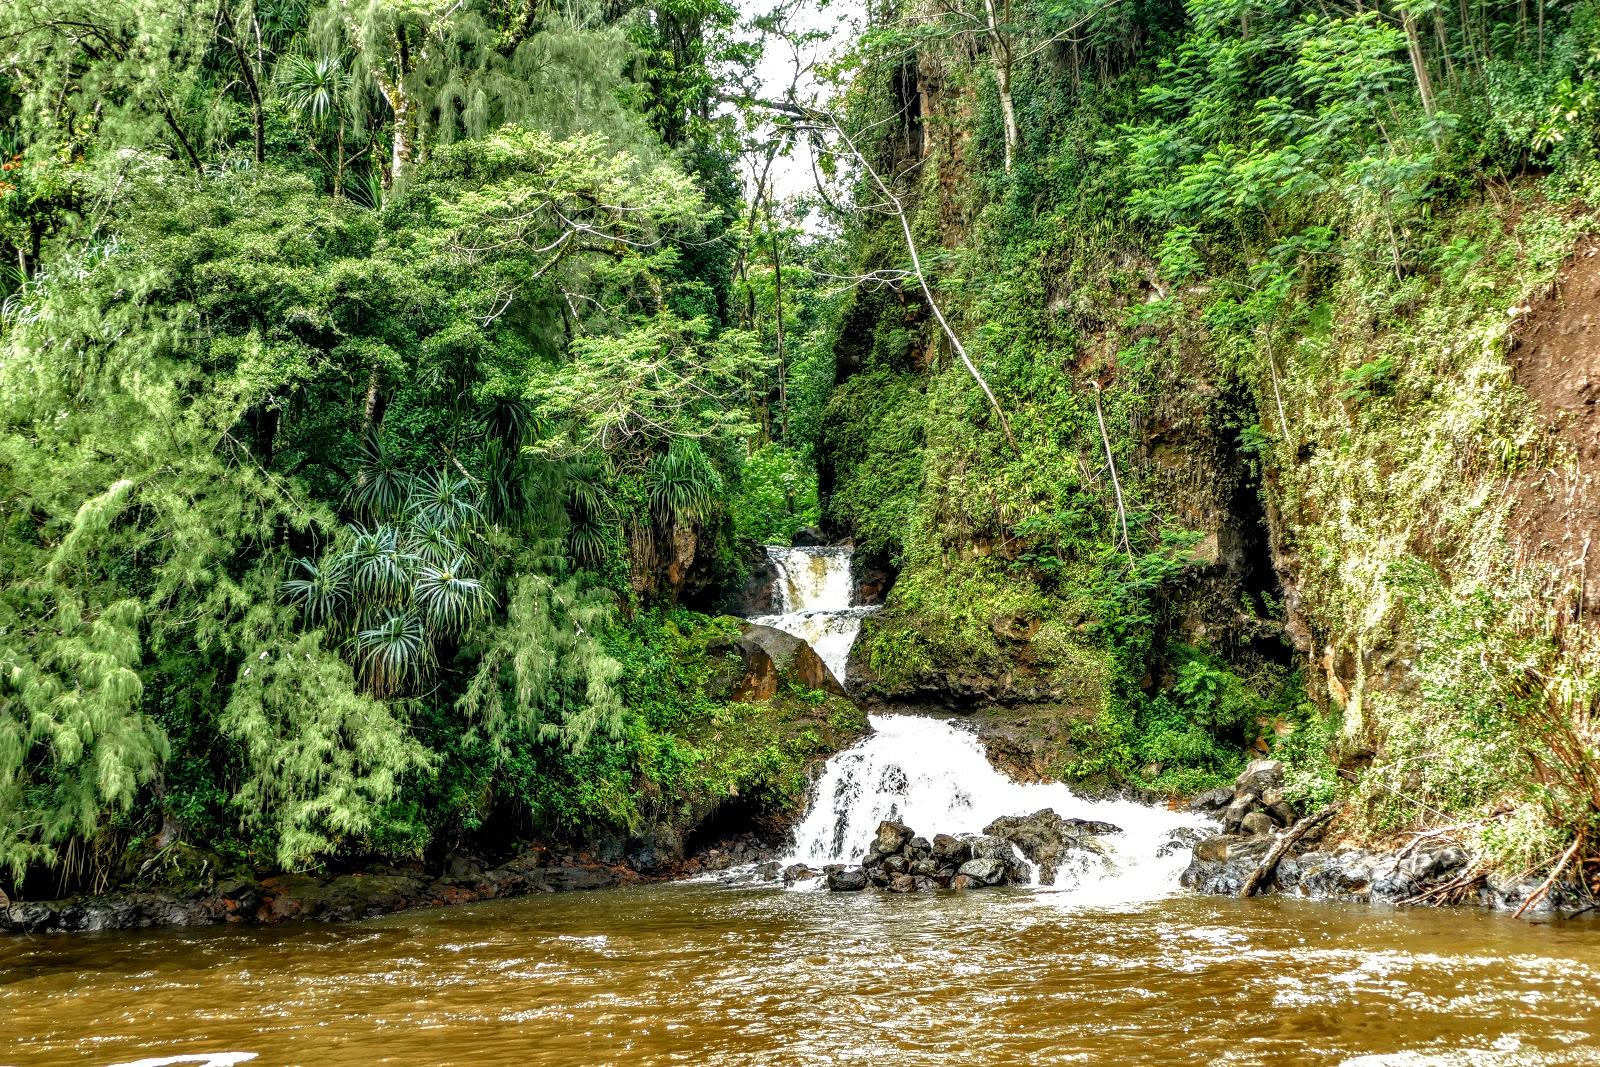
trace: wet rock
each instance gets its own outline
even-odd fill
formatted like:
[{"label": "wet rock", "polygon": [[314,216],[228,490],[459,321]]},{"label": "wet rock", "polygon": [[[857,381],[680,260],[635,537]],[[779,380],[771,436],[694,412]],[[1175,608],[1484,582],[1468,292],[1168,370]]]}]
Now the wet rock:
[{"label": "wet rock", "polygon": [[796,863],[784,868],[782,875],[783,881],[787,884],[792,884],[798,881],[813,879],[822,876],[822,872],[816,870],[802,863]]},{"label": "wet rock", "polygon": [[671,826],[658,824],[648,828],[642,835],[630,842],[626,855],[629,865],[641,873],[648,874],[659,872],[682,860],[684,855],[683,841]]},{"label": "wet rock", "polygon": [[1239,832],[1245,817],[1255,810],[1259,802],[1255,796],[1248,793],[1236,794],[1236,797],[1223,812],[1223,827],[1224,833],[1235,833]]},{"label": "wet rock", "polygon": [[892,875],[897,875],[905,873],[909,870],[910,863],[905,856],[900,854],[896,854],[887,857],[883,860],[880,866]]},{"label": "wet rock", "polygon": [[1122,828],[1108,822],[1075,818],[1063,819],[1063,824],[1070,829],[1076,831],[1078,835],[1086,835],[1100,836],[1123,833]]},{"label": "wet rock", "polygon": [[770,860],[759,864],[756,869],[756,876],[762,881],[777,881],[781,876],[782,866],[777,860]]},{"label": "wet rock", "polygon": [[1181,851],[1193,850],[1198,844],[1208,836],[1205,831],[1191,827],[1180,827],[1170,832],[1157,851],[1157,856],[1163,858]]},{"label": "wet rock", "polygon": [[1245,834],[1254,835],[1271,834],[1279,824],[1264,810],[1255,810],[1244,816],[1241,823],[1241,829]]},{"label": "wet rock", "polygon": [[908,858],[916,859],[932,856],[932,845],[926,838],[915,836],[904,847],[904,851]]},{"label": "wet rock", "polygon": [[966,874],[957,873],[951,880],[948,888],[959,890],[975,889],[983,887],[987,884]]},{"label": "wet rock", "polygon": [[1282,763],[1276,760],[1256,760],[1251,763],[1236,781],[1235,794],[1250,793],[1259,798],[1269,790],[1282,789],[1284,782],[1284,769]]},{"label": "wet rock", "polygon": [[916,860],[910,865],[909,873],[916,876],[932,877],[937,875],[940,869],[938,863],[930,857]]},{"label": "wet rock", "polygon": [[1068,822],[1051,809],[1043,809],[1027,816],[998,818],[985,827],[985,834],[1012,843],[1020,853],[1037,867],[1040,884],[1054,885],[1057,870],[1070,849],[1080,846],[1087,827],[1106,824],[1092,824],[1079,820]]},{"label": "wet rock", "polygon": [[901,874],[892,878],[886,887],[889,892],[898,893],[908,893],[916,891],[917,886],[916,879],[908,874]]},{"label": "wet rock", "polygon": [[994,858],[981,857],[966,862],[958,869],[957,880],[964,877],[974,885],[992,886],[1003,883],[1007,877],[1007,867],[1005,863]]},{"label": "wet rock", "polygon": [[889,856],[899,852],[913,837],[913,831],[903,823],[892,820],[883,820],[878,827],[873,844],[873,850],[882,856]]},{"label": "wet rock", "polygon": [[1232,803],[1234,797],[1233,790],[1225,787],[1218,787],[1201,793],[1192,798],[1189,805],[1191,810],[1210,814],[1219,813]]},{"label": "wet rock", "polygon": [[942,864],[957,867],[972,857],[970,842],[945,834],[938,834],[932,839],[931,848],[934,858]]},{"label": "wet rock", "polygon": [[830,872],[827,876],[827,886],[829,890],[839,892],[855,892],[865,890],[869,884],[869,880],[865,871],[859,868]]},{"label": "wet rock", "polygon": [[822,530],[816,527],[805,527],[796,532],[791,541],[792,547],[825,547],[831,544]]}]

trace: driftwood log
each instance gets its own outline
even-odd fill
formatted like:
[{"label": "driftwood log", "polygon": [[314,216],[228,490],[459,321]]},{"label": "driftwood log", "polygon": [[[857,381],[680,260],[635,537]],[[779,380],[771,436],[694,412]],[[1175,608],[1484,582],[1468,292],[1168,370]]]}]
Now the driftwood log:
[{"label": "driftwood log", "polygon": [[1238,894],[1242,898],[1253,896],[1270,880],[1280,862],[1294,844],[1314,828],[1328,821],[1342,809],[1342,803],[1334,803],[1313,814],[1301,819],[1281,835],[1256,869],[1249,875]]}]

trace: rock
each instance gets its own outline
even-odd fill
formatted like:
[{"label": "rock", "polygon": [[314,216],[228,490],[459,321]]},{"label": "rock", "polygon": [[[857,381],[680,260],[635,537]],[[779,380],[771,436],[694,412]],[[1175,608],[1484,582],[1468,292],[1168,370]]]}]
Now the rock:
[{"label": "rock", "polygon": [[1291,826],[1297,821],[1298,816],[1293,806],[1286,801],[1280,801],[1266,806],[1265,811],[1276,821],[1278,825],[1286,827]]},{"label": "rock", "polygon": [[1231,838],[1227,836],[1215,836],[1198,841],[1192,847],[1193,861],[1201,863],[1220,863],[1227,859]]},{"label": "rock", "polygon": [[1251,835],[1260,835],[1272,833],[1278,824],[1266,811],[1257,810],[1245,815],[1241,823],[1241,828],[1244,833]]},{"label": "rock", "polygon": [[671,826],[657,824],[646,829],[644,833],[630,842],[626,856],[628,864],[641,873],[650,874],[658,872],[682,860],[684,855],[682,840]]},{"label": "rock", "polygon": [[779,677],[788,676],[804,687],[841,696],[845,695],[845,689],[808,643],[802,639],[771,627],[753,623],[745,623],[742,630],[741,649],[746,641],[758,646],[772,662]]},{"label": "rock", "polygon": [[866,872],[860,868],[830,872],[827,876],[827,886],[829,890],[840,892],[855,892],[865,890],[869,882]]},{"label": "rock", "polygon": [[1201,793],[1192,798],[1189,804],[1189,810],[1213,814],[1221,812],[1233,801],[1233,791],[1225,787],[1218,787]]},{"label": "rock", "polygon": [[792,547],[827,547],[830,543],[823,531],[816,527],[805,527],[796,532],[791,541]]},{"label": "rock", "polygon": [[1223,814],[1223,827],[1224,833],[1235,833],[1239,831],[1246,815],[1250,814],[1256,808],[1258,801],[1254,795],[1247,793],[1236,795],[1235,800],[1226,808]]},{"label": "rock", "polygon": [[986,886],[1002,884],[1007,878],[1007,866],[1000,860],[984,857],[966,861],[958,870],[957,879],[963,877]]},{"label": "rock", "polygon": [[885,858],[880,866],[892,875],[907,873],[911,864],[904,855],[896,854]]},{"label": "rock", "polygon": [[775,881],[780,878],[782,867],[777,860],[769,860],[759,864],[756,869],[756,876],[762,881]]},{"label": "rock", "polygon": [[804,864],[796,863],[784,868],[782,875],[783,880],[787,885],[799,881],[813,879],[821,876],[822,872],[815,870]]},{"label": "rock", "polygon": [[934,858],[943,865],[958,867],[972,857],[971,843],[946,834],[938,834],[932,839],[931,848]]},{"label": "rock", "polygon": [[973,889],[985,887],[986,883],[967,875],[958,873],[950,881],[949,888],[959,890]]},{"label": "rock", "polygon": [[937,862],[930,857],[914,861],[910,866],[909,873],[916,876],[933,877],[939,873],[940,868]]},{"label": "rock", "polygon": [[904,846],[904,850],[908,857],[913,859],[927,857],[932,855],[932,846],[926,838],[915,836]]},{"label": "rock", "polygon": [[1235,794],[1250,793],[1257,797],[1272,789],[1281,789],[1284,783],[1284,769],[1280,760],[1254,760],[1239,777],[1236,783]]},{"label": "rock", "polygon": [[1180,851],[1195,849],[1201,841],[1208,836],[1205,832],[1197,828],[1187,827],[1181,827],[1170,832],[1164,842],[1157,848],[1157,857],[1165,857]]},{"label": "rock", "polygon": [[899,852],[913,837],[913,832],[903,823],[892,820],[883,820],[877,830],[873,846],[875,851],[885,856],[889,856]]},{"label": "rock", "polygon": [[[1113,824],[1077,819],[1065,820],[1051,809],[1043,809],[1025,817],[1009,816],[994,820],[985,829],[985,834],[1008,842],[1037,867],[1040,884],[1054,885],[1057,870],[1070,850],[1087,846],[1093,834],[1121,832]],[[1014,865],[1013,857],[994,855],[998,859],[1003,859]],[[1021,881],[1020,872],[1012,880]]]},{"label": "rock", "polygon": [[901,874],[892,878],[886,888],[889,892],[898,893],[905,893],[914,892],[917,887],[916,879],[908,874]]}]

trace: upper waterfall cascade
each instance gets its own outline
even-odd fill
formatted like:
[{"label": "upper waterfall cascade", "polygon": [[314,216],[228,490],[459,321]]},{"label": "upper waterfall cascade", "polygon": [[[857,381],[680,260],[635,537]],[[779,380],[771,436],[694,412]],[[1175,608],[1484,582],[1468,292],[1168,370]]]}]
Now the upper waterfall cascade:
[{"label": "upper waterfall cascade", "polygon": [[1188,849],[1169,847],[1172,831],[1202,825],[1199,818],[1127,800],[1080,798],[1066,784],[1021,784],[1010,779],[992,766],[978,737],[955,722],[927,715],[871,715],[872,732],[855,746],[831,758],[818,784],[812,807],[795,831],[795,847],[787,861],[818,867],[831,863],[860,864],[881,821],[894,818],[921,835],[979,833],[996,818],[1052,808],[1060,816],[1110,822],[1123,831],[1102,839],[1108,850],[1103,859],[1076,852],[1057,874],[1056,886],[1089,903],[1117,904],[1163,896],[1177,889],[1177,877],[1188,861]]},{"label": "upper waterfall cascade", "polygon": [[755,617],[750,621],[775,628],[806,640],[833,674],[843,685],[849,655],[860,629],[862,617],[876,608],[853,605],[852,549],[838,546],[798,547],[767,546],[767,552],[776,572],[776,614]]}]

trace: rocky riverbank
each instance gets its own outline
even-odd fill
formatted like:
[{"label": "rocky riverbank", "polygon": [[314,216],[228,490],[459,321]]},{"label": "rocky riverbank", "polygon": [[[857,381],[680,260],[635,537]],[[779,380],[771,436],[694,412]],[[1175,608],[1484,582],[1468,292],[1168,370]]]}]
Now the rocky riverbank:
[{"label": "rocky riverbank", "polygon": [[[1505,876],[1484,867],[1468,848],[1444,835],[1419,834],[1400,848],[1381,850],[1339,845],[1330,839],[1326,825],[1316,826],[1295,842],[1262,878],[1256,891],[1326,901],[1403,905],[1471,904],[1532,914],[1573,914],[1596,906],[1596,900],[1578,883],[1559,879],[1547,884],[1535,878]],[[1192,846],[1192,861],[1181,877],[1184,886],[1206,894],[1238,896],[1284,835],[1291,833],[1298,813],[1282,798],[1283,766],[1275,761],[1253,762],[1231,789],[1211,790],[1192,799],[1190,807],[1218,819],[1220,832],[1201,837]]]},{"label": "rocky riverbank", "polygon": [[976,889],[1004,885],[1031,884],[1053,885],[1070,858],[1079,858],[1083,869],[1105,857],[1098,837],[1121,832],[1109,823],[1062,817],[1048,808],[1026,816],[1010,816],[993,820],[981,834],[935,834],[931,839],[918,835],[910,826],[896,820],[881,821],[871,846],[859,866],[832,864],[816,869],[797,863],[782,870],[782,878],[788,884],[821,878],[831,891],[853,892],[875,887],[899,894],[940,889]]},{"label": "rocky riverbank", "polygon": [[9,901],[0,896],[0,931],[23,934],[93,931],[179,925],[268,924],[291,920],[344,921],[370,918],[413,908],[459,904],[541,893],[591,890],[674,879],[770,860],[777,849],[748,834],[716,843],[684,861],[657,868],[629,860],[609,863],[587,853],[558,853],[536,848],[496,865],[468,855],[453,856],[438,872],[414,868],[384,868],[329,875],[297,874],[224,878],[186,889],[158,888],[75,896],[57,900]]}]

